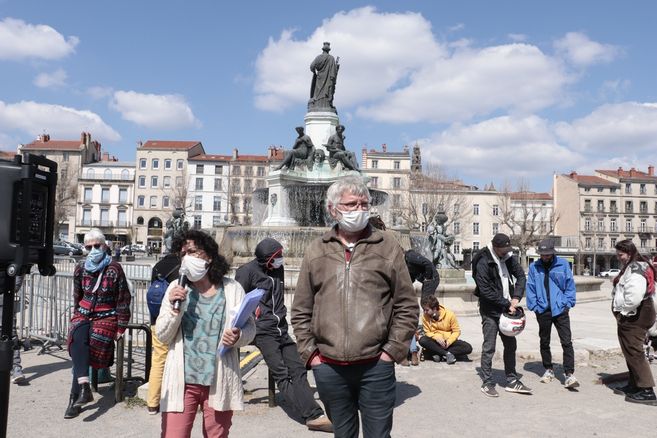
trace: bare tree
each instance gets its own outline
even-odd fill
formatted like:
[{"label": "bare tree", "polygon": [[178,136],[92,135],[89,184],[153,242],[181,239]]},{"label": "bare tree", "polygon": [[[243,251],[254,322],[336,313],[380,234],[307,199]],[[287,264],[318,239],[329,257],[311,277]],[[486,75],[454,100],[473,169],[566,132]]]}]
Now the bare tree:
[{"label": "bare tree", "polygon": [[55,194],[55,210],[54,214],[55,232],[56,239],[60,236],[65,227],[64,226],[68,221],[70,217],[75,216],[76,207],[78,192],[78,170],[63,168],[59,174]]},{"label": "bare tree", "polygon": [[189,196],[189,188],[190,182],[188,176],[187,170],[183,169],[180,175],[176,176],[175,183],[168,193],[172,199],[173,208],[171,212],[169,212],[169,217],[173,213],[173,209],[182,208],[186,216],[192,211],[193,201]]},{"label": "bare tree", "polygon": [[505,183],[503,188],[500,192],[499,199],[501,222],[509,231],[512,244],[519,249],[522,266],[527,268],[527,251],[530,247],[535,246],[544,238],[553,234],[558,217],[553,208],[547,207],[544,194],[529,191],[529,186],[526,180],[519,180],[516,191],[512,190],[509,183]]}]

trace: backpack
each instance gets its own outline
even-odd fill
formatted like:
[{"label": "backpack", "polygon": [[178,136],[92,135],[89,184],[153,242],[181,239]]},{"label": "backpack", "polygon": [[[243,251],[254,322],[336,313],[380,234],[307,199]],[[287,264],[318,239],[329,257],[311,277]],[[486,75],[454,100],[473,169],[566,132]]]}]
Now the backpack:
[{"label": "backpack", "polygon": [[649,263],[649,265],[645,270],[643,274],[646,279],[647,283],[646,296],[654,296],[655,294],[655,279],[654,270],[653,270],[651,265]]},{"label": "backpack", "polygon": [[159,315],[161,304],[165,293],[170,283],[167,279],[173,272],[179,269],[180,265],[177,265],[164,276],[158,273],[156,279],[151,282],[146,295],[147,303],[150,315],[152,320],[156,320]]}]

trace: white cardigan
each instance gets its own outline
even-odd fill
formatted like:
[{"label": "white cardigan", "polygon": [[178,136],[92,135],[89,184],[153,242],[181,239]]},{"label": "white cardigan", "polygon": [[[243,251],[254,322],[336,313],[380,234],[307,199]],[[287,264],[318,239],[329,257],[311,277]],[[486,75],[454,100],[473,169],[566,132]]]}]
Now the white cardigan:
[{"label": "white cardigan", "polygon": [[613,303],[612,305],[613,311],[618,312],[625,316],[631,316],[636,314],[637,309],[645,297],[647,286],[647,282],[645,277],[642,272],[648,268],[646,262],[632,262],[625,270],[622,276],[612,290],[612,295]]},{"label": "white cardigan", "polygon": [[[185,384],[183,346],[183,338],[181,326],[182,317],[190,300],[182,301],[179,314],[174,312],[168,297],[170,290],[179,283],[176,279],[169,286],[165,294],[155,328],[157,337],[164,343],[170,345],[165,364],[162,386],[160,408],[162,412],[184,412],[184,390]],[[209,405],[217,411],[243,410],[243,390],[239,363],[238,348],[248,345],[253,339],[255,335],[255,323],[252,316],[242,331],[237,343],[221,357],[217,356],[215,378],[209,394]],[[226,300],[225,313],[225,324],[221,334],[229,325],[244,296],[244,291],[240,284],[225,276],[223,282]]]}]

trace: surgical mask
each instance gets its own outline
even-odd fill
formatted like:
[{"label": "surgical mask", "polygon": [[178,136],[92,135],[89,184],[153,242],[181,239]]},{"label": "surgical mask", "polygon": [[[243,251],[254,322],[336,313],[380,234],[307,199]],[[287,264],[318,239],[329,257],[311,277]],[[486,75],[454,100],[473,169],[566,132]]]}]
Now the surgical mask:
[{"label": "surgical mask", "polygon": [[181,263],[180,274],[186,276],[190,281],[195,282],[201,280],[207,273],[209,269],[208,263],[206,260],[188,255],[185,255],[182,259]]},{"label": "surgical mask", "polygon": [[271,265],[273,269],[277,269],[284,265],[284,258],[282,257],[278,258],[275,258],[272,260]]},{"label": "surgical mask", "polygon": [[104,250],[100,248],[92,248],[89,252],[87,256],[87,259],[93,263],[98,263],[104,258],[106,254]]},{"label": "surgical mask", "polygon": [[342,217],[338,220],[339,226],[342,230],[350,233],[354,233],[362,231],[368,225],[369,217],[369,211],[358,210],[350,211],[345,212],[338,210]]}]

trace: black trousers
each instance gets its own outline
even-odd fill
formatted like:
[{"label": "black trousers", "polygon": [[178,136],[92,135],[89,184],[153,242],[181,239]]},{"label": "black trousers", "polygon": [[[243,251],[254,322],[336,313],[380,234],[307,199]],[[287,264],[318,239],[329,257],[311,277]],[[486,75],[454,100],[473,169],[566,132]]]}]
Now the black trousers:
[{"label": "black trousers", "polygon": [[427,295],[434,295],[436,292],[440,282],[439,278],[432,278],[434,279],[429,279],[422,282],[422,286],[421,295],[423,297]]},{"label": "black trousers", "polygon": [[426,336],[422,336],[419,341],[420,345],[431,353],[440,355],[441,356],[445,356],[449,352],[456,356],[466,356],[472,352],[472,346],[468,343],[461,340],[457,340],[446,349],[440,346],[433,338]]},{"label": "black trousers", "polygon": [[640,388],[651,388],[655,386],[653,377],[649,363],[645,355],[643,346],[647,331],[651,326],[655,320],[655,310],[651,298],[642,301],[637,310],[636,314],[632,316],[624,316],[619,313],[614,313],[617,320],[617,332],[621,349],[625,358],[629,373],[629,385]]},{"label": "black trousers", "polygon": [[314,419],[324,414],[323,410],[315,400],[307,379],[307,371],[299,355],[296,344],[287,333],[282,336],[257,335],[255,339],[255,345],[259,348],[283,398],[305,421]]},{"label": "black trousers", "polygon": [[568,310],[557,316],[553,317],[549,309],[545,312],[540,314],[536,313],[537,321],[539,326],[540,350],[543,365],[545,369],[552,369],[553,367],[550,347],[551,331],[553,324],[556,329],[559,337],[563,351],[563,366],[565,374],[572,374],[574,371],[574,351],[572,343],[569,315]]}]

